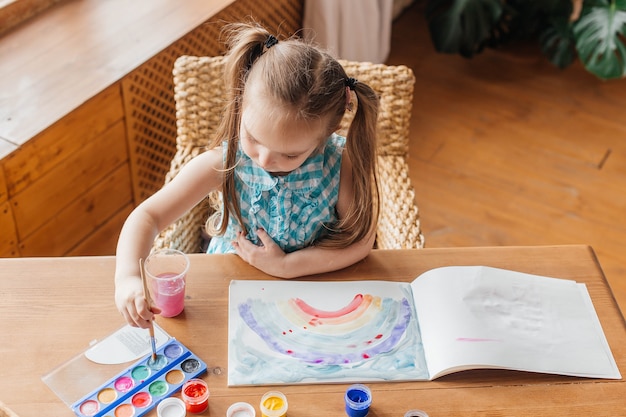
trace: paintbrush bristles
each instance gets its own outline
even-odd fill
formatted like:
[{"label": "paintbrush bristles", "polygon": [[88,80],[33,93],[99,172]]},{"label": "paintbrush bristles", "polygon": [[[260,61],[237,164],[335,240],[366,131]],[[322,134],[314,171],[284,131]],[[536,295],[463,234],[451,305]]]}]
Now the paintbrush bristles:
[{"label": "paintbrush bristles", "polygon": [[157,360],[156,347],[156,342],[154,333],[154,329],[152,321],[151,320],[149,330],[150,338],[152,353],[151,358],[153,362]]}]

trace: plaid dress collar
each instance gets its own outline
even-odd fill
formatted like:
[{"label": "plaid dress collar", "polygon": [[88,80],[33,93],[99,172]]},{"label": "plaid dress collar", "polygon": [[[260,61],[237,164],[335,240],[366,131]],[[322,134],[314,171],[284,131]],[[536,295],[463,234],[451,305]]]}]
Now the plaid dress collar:
[{"label": "plaid dress collar", "polygon": [[239,146],[237,158],[238,158],[236,173],[243,183],[251,188],[261,192],[270,190],[274,188],[279,184],[294,191],[300,191],[305,192],[315,188],[319,185],[322,179],[324,158],[323,148],[313,154],[298,168],[283,176],[273,176],[253,162]]}]

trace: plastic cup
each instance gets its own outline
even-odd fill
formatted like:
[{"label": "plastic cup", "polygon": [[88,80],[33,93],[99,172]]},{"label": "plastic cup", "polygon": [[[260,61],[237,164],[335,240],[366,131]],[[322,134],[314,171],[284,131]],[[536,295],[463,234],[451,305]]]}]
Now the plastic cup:
[{"label": "plastic cup", "polygon": [[286,397],[282,392],[276,391],[269,391],[263,395],[260,404],[260,408],[262,417],[281,417],[286,416],[288,408],[288,403]]},{"label": "plastic cup", "polygon": [[368,414],[372,399],[371,391],[367,386],[360,384],[354,384],[347,388],[345,395],[345,408],[346,414],[350,417],[364,417]]},{"label": "plastic cup", "polygon": [[154,305],[161,309],[161,316],[166,317],[172,317],[176,316],[182,312],[184,308],[184,304],[186,281],[186,277],[189,267],[189,259],[183,252],[173,249],[163,249],[152,253],[148,256],[144,264],[146,276],[148,280],[151,295]]}]

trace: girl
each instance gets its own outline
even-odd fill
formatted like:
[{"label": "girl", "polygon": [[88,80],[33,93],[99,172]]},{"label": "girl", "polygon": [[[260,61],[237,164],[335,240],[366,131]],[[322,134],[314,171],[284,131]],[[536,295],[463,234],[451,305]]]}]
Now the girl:
[{"label": "girl", "polygon": [[[341,269],[366,257],[373,246],[378,213],[378,196],[376,190],[376,123],[378,112],[378,97],[369,86],[348,77],[341,65],[328,54],[297,38],[280,41],[257,24],[238,23],[227,26],[228,50],[224,63],[225,84],[231,95],[217,133],[207,151],[192,159],[171,182],[138,206],[126,220],[118,240],[115,282],[117,307],[129,324],[146,328],[158,309],[148,310],[145,305],[137,259],[146,257],[158,233],[214,191],[221,191],[223,207],[206,225],[211,237],[208,253],[236,252],[243,260],[266,273],[280,278],[289,278]],[[346,139],[335,134],[346,110],[352,108],[351,95],[356,94],[357,108]]]}]

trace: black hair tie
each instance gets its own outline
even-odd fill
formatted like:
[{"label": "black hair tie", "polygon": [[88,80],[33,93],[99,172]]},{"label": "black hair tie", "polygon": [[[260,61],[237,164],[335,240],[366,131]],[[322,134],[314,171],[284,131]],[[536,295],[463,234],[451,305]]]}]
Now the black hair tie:
[{"label": "black hair tie", "polygon": [[268,49],[277,44],[278,43],[278,39],[274,36],[270,34],[266,40],[264,44],[265,48]]},{"label": "black hair tie", "polygon": [[355,89],[355,87],[358,82],[358,80],[354,78],[350,77],[348,78],[346,78],[344,82],[345,82],[345,86],[354,91]]}]

